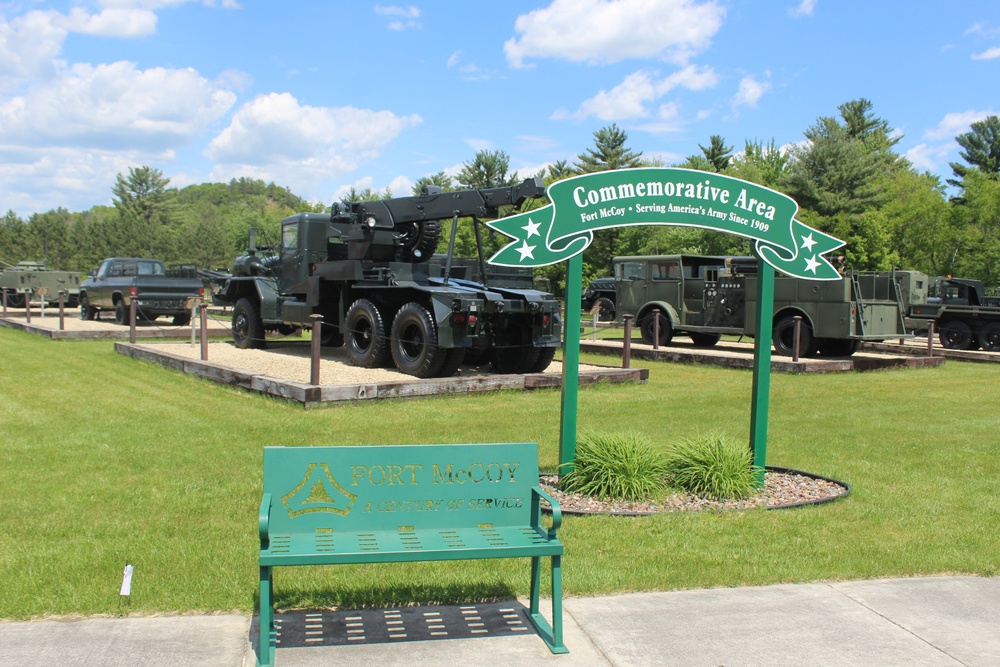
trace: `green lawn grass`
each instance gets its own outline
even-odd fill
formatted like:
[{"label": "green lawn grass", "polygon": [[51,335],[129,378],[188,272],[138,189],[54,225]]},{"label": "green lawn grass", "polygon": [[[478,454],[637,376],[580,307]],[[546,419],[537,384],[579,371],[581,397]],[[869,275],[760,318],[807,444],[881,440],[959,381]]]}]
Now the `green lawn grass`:
[{"label": "green lawn grass", "polygon": [[[3,442],[0,452],[0,618],[15,619],[52,615],[252,610],[256,601],[256,524],[263,446],[518,441],[538,441],[543,470],[558,466],[560,392],[552,390],[461,395],[406,400],[368,401],[315,410],[197,379],[118,355],[108,341],[58,341],[0,328],[0,390]],[[851,496],[833,503],[790,510],[664,514],[650,517],[567,517],[560,533],[566,544],[564,575],[567,595],[948,573],[997,574],[1000,570],[999,415],[992,392],[1000,367],[950,361],[938,368],[835,375],[777,375],[773,377],[767,463],[828,475],[852,484]],[[659,447],[707,432],[748,439],[750,371],[639,361],[651,371],[646,385],[596,385],[579,391],[580,431],[638,431]],[[495,599],[528,592],[527,560],[278,569],[275,595],[279,606],[381,605]],[[125,564],[136,566],[131,597],[124,601],[118,595]],[[583,355],[583,361],[615,363],[614,358]]]}]

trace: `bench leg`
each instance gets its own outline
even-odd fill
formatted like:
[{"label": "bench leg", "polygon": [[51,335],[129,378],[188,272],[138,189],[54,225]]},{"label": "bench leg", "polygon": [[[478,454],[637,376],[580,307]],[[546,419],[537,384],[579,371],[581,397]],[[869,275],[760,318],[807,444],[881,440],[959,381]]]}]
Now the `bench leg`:
[{"label": "bench leg", "polygon": [[540,581],[541,557],[533,557],[531,571],[531,591],[529,613],[530,620],[551,651],[556,654],[564,654],[569,652],[563,641],[561,556],[551,556],[552,580],[552,622],[551,627],[540,611]]},{"label": "bench leg", "polygon": [[271,567],[260,567],[260,626],[257,657],[257,667],[273,667],[275,659],[276,638],[277,634],[274,622],[273,599],[273,585]]}]

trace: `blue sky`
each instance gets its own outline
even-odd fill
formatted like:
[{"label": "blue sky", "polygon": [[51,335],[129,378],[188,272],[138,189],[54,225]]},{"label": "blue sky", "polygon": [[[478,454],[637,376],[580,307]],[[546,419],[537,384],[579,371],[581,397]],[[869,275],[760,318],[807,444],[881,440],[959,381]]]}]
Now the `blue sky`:
[{"label": "blue sky", "polygon": [[793,145],[819,116],[836,115],[838,105],[864,96],[902,137],[896,148],[919,168],[949,178],[948,162],[959,160],[954,137],[985,116],[1000,113],[1000,4],[995,1],[867,0],[429,0],[410,3],[322,0],[76,0],[57,2],[0,0],[0,210],[26,215],[60,206],[76,211],[110,203],[115,174],[140,165],[159,167],[175,187],[247,176],[285,185],[304,198],[329,204],[350,186],[408,194],[416,178],[441,171],[455,173],[481,149],[503,149],[523,177],[558,159],[570,161],[593,144],[593,132],[614,122],[627,131],[631,148],[674,164],[719,134],[739,152],[747,138]]}]

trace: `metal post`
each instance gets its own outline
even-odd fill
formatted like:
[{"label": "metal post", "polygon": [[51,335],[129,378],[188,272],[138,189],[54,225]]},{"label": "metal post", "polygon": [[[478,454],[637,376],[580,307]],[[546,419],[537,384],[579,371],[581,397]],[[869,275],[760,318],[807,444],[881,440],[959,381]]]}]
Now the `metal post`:
[{"label": "metal post", "polygon": [[934,320],[930,320],[928,324],[927,343],[927,356],[932,358],[933,354],[933,341],[935,325]]},{"label": "metal post", "polygon": [[129,340],[130,344],[136,344],[136,336],[137,302],[135,298],[133,298],[130,303],[129,310],[129,325],[130,329]]},{"label": "metal post", "polygon": [[774,268],[757,256],[757,276],[755,316],[754,361],[751,402],[750,442],[753,453],[753,464],[757,472],[756,483],[759,489],[765,486],[764,469],[766,462],[766,445],[768,425],[772,325],[774,294]]},{"label": "metal post", "polygon": [[632,326],[632,321],[633,315],[627,313],[624,317],[624,337],[623,348],[622,367],[626,369],[630,368],[631,348]]},{"label": "metal post", "polygon": [[599,311],[595,311],[593,314],[592,335],[592,340],[597,340],[597,331],[598,327]]},{"label": "metal post", "polygon": [[59,330],[64,332],[65,328],[65,291],[61,290],[58,292],[59,326]]},{"label": "metal post", "polygon": [[323,316],[319,314],[313,314],[309,316],[313,322],[312,327],[310,384],[317,387],[320,383],[320,356],[323,320]]},{"label": "metal post", "polygon": [[7,318],[7,289],[3,288],[0,292],[2,292],[2,308],[2,314],[3,318]]},{"label": "metal post", "polygon": [[660,326],[660,313],[659,309],[653,309],[652,313],[653,323],[653,350],[659,350]]},{"label": "metal post", "polygon": [[208,361],[208,347],[207,318],[207,304],[203,303],[199,307],[200,339],[201,345],[201,361]]},{"label": "metal post", "polygon": [[565,319],[563,337],[563,357],[560,432],[560,476],[572,471],[575,463],[577,434],[580,340],[580,305],[582,297],[582,255],[578,254],[567,260],[565,300]]},{"label": "metal post", "polygon": [[793,316],[794,325],[793,348],[792,362],[799,362],[801,340],[802,316]]},{"label": "metal post", "polygon": [[26,322],[30,324],[31,322],[30,291],[25,291],[24,294],[25,308]]}]

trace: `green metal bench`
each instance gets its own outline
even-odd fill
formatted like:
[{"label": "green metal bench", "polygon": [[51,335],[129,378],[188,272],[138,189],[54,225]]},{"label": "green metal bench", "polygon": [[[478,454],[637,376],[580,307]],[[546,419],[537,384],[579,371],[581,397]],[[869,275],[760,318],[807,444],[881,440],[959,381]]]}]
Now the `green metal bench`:
[{"label": "green metal bench", "polygon": [[[568,653],[562,639],[561,560],[564,545],[555,537],[562,520],[558,502],[538,487],[537,445],[533,443],[493,444],[423,445],[344,447],[266,447],[264,451],[263,494],[259,515],[260,551],[260,636],[257,660],[260,666],[274,665],[277,634],[274,621],[272,568],[278,566],[346,564],[531,557],[530,620],[553,653]],[[541,558],[551,557],[552,621],[550,626],[539,610]],[[544,499],[552,506],[552,524],[548,529],[542,525],[540,500]]]}]

